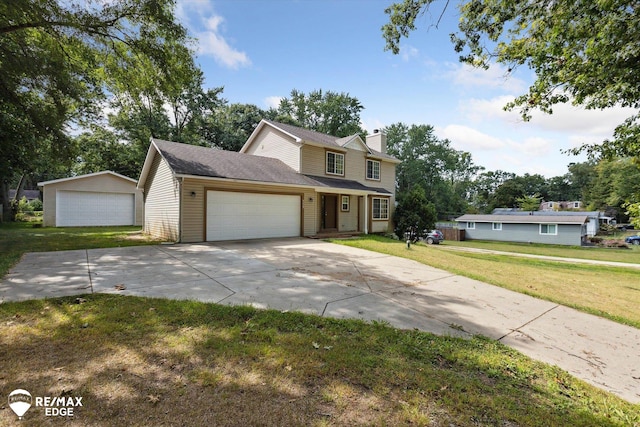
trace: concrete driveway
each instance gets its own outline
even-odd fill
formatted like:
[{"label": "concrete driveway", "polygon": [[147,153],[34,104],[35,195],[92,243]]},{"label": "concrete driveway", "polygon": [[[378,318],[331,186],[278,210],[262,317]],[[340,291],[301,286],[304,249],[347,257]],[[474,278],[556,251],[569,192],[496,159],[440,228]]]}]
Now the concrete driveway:
[{"label": "concrete driveway", "polygon": [[183,244],[38,253],[29,253],[0,283],[0,302],[91,293],[102,293],[197,300],[231,305],[246,304],[261,308],[298,311],[330,317],[385,321],[398,328],[422,330],[442,335],[467,336],[479,334],[498,340],[538,360],[557,365],[578,377],[635,403],[640,402],[640,330],[544,301],[426,266],[410,260],[310,239],[282,239],[204,244]]}]

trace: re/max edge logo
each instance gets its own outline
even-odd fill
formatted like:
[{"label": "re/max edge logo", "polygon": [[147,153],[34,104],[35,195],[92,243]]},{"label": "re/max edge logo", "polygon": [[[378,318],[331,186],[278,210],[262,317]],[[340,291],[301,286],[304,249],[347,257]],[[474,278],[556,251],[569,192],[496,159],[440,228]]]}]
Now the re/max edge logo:
[{"label": "re/max edge logo", "polygon": [[82,397],[66,397],[62,396],[58,397],[43,397],[37,396],[34,398],[27,390],[21,389],[17,389],[9,394],[8,400],[9,406],[20,419],[23,419],[25,414],[35,402],[35,406],[44,408],[45,416],[50,417],[60,416],[69,417],[74,417],[75,408],[83,406]]}]

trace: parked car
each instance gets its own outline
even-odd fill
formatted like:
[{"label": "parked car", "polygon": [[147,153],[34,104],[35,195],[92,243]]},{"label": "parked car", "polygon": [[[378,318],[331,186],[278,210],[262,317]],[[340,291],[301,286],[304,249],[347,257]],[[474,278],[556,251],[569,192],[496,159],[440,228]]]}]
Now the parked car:
[{"label": "parked car", "polygon": [[629,236],[625,238],[625,242],[631,244],[636,245],[640,245],[640,235],[637,235],[633,236]]},{"label": "parked car", "polygon": [[635,229],[634,225],[630,224],[621,224],[623,225],[618,225],[617,224],[616,229],[623,231],[629,230],[633,230]]},{"label": "parked car", "polygon": [[438,244],[442,241],[444,240],[444,236],[442,232],[439,230],[431,230],[430,232],[426,233],[425,237],[422,239],[428,244]]}]

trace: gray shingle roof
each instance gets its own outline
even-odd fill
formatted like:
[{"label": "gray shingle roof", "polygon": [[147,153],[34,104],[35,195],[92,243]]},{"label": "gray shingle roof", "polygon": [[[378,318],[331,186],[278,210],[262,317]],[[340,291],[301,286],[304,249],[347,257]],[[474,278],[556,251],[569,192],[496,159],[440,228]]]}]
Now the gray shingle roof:
[{"label": "gray shingle roof", "polygon": [[316,184],[311,180],[298,173],[281,161],[277,159],[209,148],[154,139],[154,143],[176,174],[244,180],[309,186]]},{"label": "gray shingle roof", "polygon": [[242,180],[260,182],[340,189],[358,190],[372,193],[391,194],[386,189],[369,187],[355,181],[341,179],[304,175],[297,172],[278,159],[216,149],[155,139],[153,142],[176,175],[184,175]]},{"label": "gray shingle roof", "polygon": [[384,194],[391,194],[389,191],[383,188],[369,187],[362,184],[356,181],[335,178],[325,177],[310,175],[305,175],[309,178],[319,183],[324,186],[334,188],[344,189],[365,191],[370,192],[374,192]]},{"label": "gray shingle roof", "polygon": [[[332,148],[343,148],[343,144],[351,140],[354,135],[347,137],[341,138],[291,125],[264,119],[265,122],[290,134],[304,141],[322,145]],[[374,156],[391,160],[397,160],[395,157],[388,154],[377,151],[368,147],[368,148]]]},{"label": "gray shingle roof", "polygon": [[569,224],[584,224],[589,218],[585,215],[562,216],[544,215],[500,215],[490,214],[486,215],[466,214],[456,218],[456,221],[461,222],[490,222],[513,223],[528,223],[535,224],[546,223]]}]

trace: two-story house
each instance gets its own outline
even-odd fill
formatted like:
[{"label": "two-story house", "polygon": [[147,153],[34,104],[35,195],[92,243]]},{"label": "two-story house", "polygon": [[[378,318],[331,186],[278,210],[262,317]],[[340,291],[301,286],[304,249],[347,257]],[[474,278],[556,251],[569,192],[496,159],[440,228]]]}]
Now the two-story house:
[{"label": "two-story house", "polygon": [[144,232],[172,241],[189,242],[278,237],[312,236],[328,232],[346,233],[351,232],[369,233],[389,231],[395,202],[395,167],[400,161],[386,153],[386,135],[376,131],[364,141],[357,135],[340,138],[277,122],[262,119],[239,153],[152,139],[138,184],[144,193]]}]

